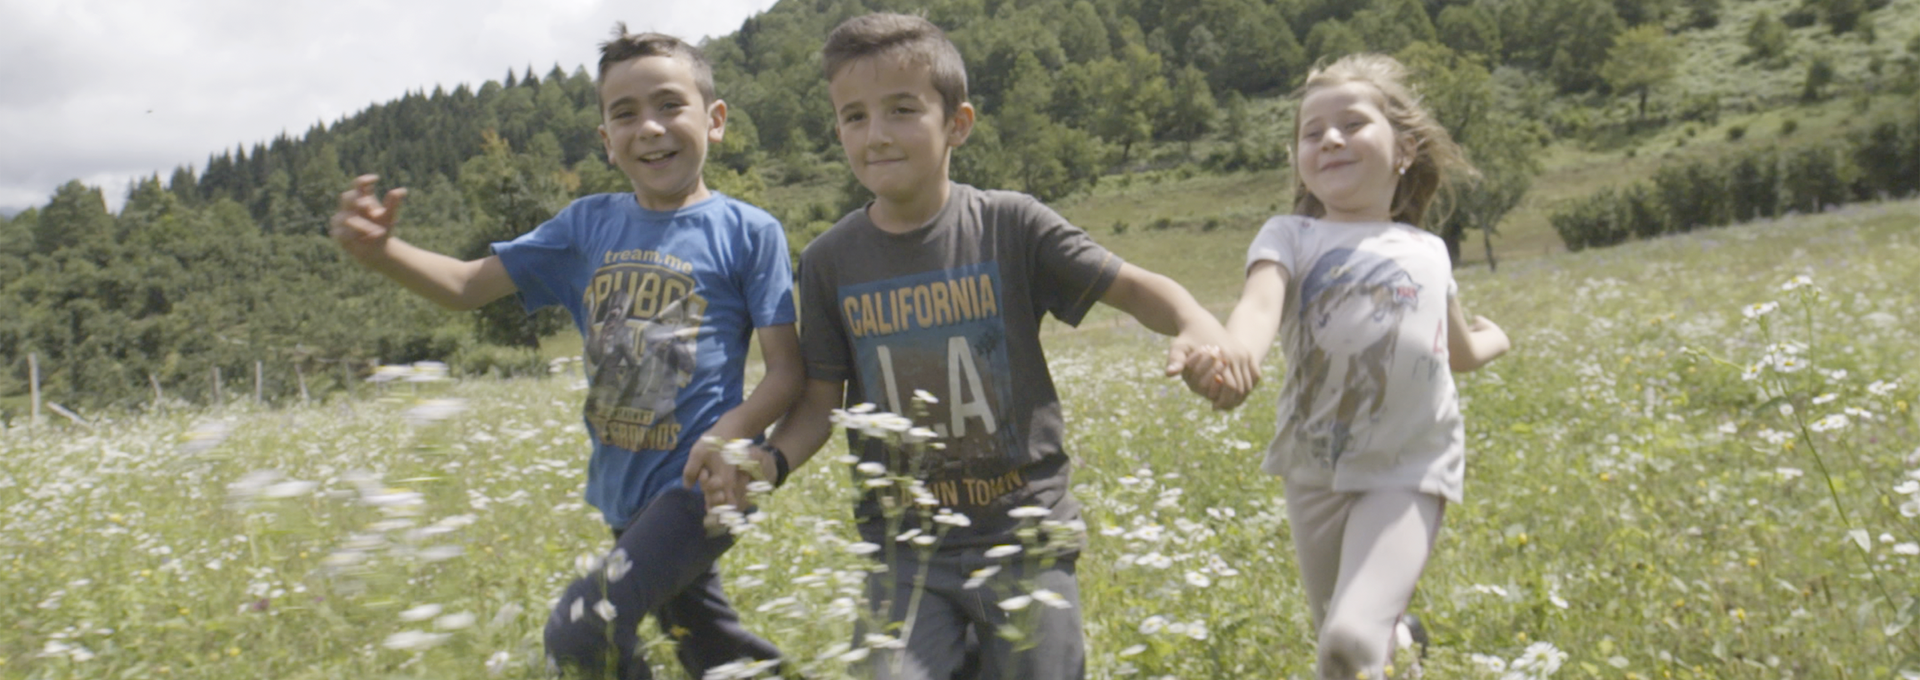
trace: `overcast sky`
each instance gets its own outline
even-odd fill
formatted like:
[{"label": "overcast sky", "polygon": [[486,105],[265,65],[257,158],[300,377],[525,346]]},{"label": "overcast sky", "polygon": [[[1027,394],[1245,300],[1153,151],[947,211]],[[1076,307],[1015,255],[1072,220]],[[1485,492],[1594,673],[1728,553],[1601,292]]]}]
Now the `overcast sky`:
[{"label": "overcast sky", "polygon": [[190,164],[202,170],[210,153],[270,139],[283,131],[299,136],[316,122],[329,122],[416,89],[481,83],[530,66],[542,77],[557,63],[566,71],[597,61],[597,46],[620,19],[632,29],[662,31],[692,40],[734,32],[743,20],[770,7],[774,0],[270,0],[0,0],[0,214],[45,204],[55,188],[73,178],[104,189],[116,212],[132,179]]}]

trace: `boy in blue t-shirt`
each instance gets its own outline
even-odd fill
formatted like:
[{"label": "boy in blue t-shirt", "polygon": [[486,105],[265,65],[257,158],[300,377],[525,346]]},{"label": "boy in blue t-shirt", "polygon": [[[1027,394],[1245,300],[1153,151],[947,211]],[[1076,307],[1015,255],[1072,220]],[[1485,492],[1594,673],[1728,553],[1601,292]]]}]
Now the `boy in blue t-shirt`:
[{"label": "boy in blue t-shirt", "polygon": [[[597,86],[604,119],[599,131],[609,158],[630,179],[634,192],[581,197],[529,234],[493,245],[494,256],[466,262],[420,249],[390,235],[405,189],[395,189],[376,202],[373,175],[357,178],[330,222],[330,233],[356,260],[444,307],[469,310],[516,291],[529,311],[552,305],[566,306],[584,340],[590,387],[583,412],[593,444],[586,495],[612,528],[618,544],[602,568],[570,584],[550,617],[545,634],[550,661],[563,668],[594,672],[613,665],[621,679],[652,675],[638,648],[637,624],[649,612],[678,644],[678,657],[695,678],[717,665],[743,659],[774,660],[780,655],[770,643],[744,630],[723,594],[714,561],[732,544],[729,534],[708,535],[702,496],[681,482],[681,475],[720,453],[707,440],[757,439],[797,398],[803,384],[787,245],[779,222],[760,209],[708,190],[701,176],[708,145],[721,141],[728,107],[715,96],[710,67],[696,48],[669,35],[628,33],[623,23],[602,49]],[[764,380],[743,400],[743,374],[750,336],[757,330],[766,368]]]}]

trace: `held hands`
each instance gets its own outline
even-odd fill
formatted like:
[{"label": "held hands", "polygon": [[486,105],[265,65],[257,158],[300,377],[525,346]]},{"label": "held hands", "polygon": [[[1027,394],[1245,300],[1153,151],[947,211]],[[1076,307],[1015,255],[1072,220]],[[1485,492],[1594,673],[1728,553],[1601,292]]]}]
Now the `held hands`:
[{"label": "held hands", "polygon": [[408,191],[402,187],[387,192],[383,202],[375,199],[374,188],[379,176],[370,174],[357,177],[350,189],[341,194],[337,210],[329,219],[329,235],[357,260],[365,262],[381,256],[392,233],[392,227],[398,211]]},{"label": "held hands", "polygon": [[707,436],[698,441],[690,452],[683,474],[683,483],[690,488],[697,483],[704,494],[708,510],[726,505],[742,510],[750,504],[749,483],[764,482],[770,485],[774,480],[776,465],[770,452],[762,446],[744,443],[727,443],[717,437]]},{"label": "held hands", "polygon": [[1220,344],[1198,344],[1183,336],[1175,339],[1169,351],[1169,362],[1165,372],[1168,377],[1180,375],[1190,390],[1211,402],[1216,409],[1230,410],[1240,405],[1260,381],[1260,369],[1253,361],[1251,354],[1230,339],[1226,339]]}]

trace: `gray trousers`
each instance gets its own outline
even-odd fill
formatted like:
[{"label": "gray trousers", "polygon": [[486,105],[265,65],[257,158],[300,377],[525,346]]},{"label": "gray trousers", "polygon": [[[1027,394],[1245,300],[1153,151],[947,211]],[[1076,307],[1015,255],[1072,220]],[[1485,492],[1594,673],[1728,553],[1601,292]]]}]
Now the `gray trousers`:
[{"label": "gray trousers", "polygon": [[1444,498],[1411,490],[1379,490],[1356,493],[1340,493],[1324,487],[1286,483],[1285,488],[1289,520],[1317,638],[1319,677],[1325,679],[1384,678],[1384,667],[1391,657],[1394,627],[1409,602],[1433,546],[1444,510]]},{"label": "gray trousers", "polygon": [[[1038,560],[987,559],[981,549],[939,551],[923,560],[915,556],[893,562],[887,571],[869,575],[868,592],[875,615],[902,625],[890,633],[906,639],[903,649],[878,649],[858,672],[882,680],[1079,680],[1085,676],[1085,645],[1074,557],[1061,558],[1044,567]],[[1067,606],[1062,609],[1036,600],[1015,611],[1003,611],[998,603],[1042,588],[1061,596]],[[964,587],[973,572],[997,563],[1002,570],[974,589]],[[1009,640],[1000,634],[1004,625],[1020,632],[1021,640]],[[864,645],[867,629],[856,630],[855,647]],[[924,566],[925,585],[916,603],[914,596]]]},{"label": "gray trousers", "polygon": [[[604,569],[570,583],[551,615],[544,634],[549,658],[562,669],[584,677],[644,680],[652,677],[651,668],[639,650],[638,627],[645,614],[653,613],[661,630],[676,641],[678,658],[689,674],[697,679],[712,667],[746,658],[761,660],[780,658],[780,652],[769,642],[745,630],[723,592],[715,561],[733,544],[731,535],[708,536],[704,527],[705,501],[699,492],[677,487],[661,492],[626,528],[614,530],[617,546],[624,549],[632,565],[630,571],[611,583]],[[615,606],[614,621],[604,621],[594,609],[603,598]],[[575,602],[581,602],[581,616],[574,617]]]}]

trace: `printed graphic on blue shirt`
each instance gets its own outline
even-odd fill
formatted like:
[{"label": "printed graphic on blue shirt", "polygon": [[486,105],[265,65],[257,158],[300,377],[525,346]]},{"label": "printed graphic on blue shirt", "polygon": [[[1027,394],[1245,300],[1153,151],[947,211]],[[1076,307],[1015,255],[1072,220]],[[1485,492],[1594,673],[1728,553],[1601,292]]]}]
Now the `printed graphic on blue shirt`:
[{"label": "printed graphic on blue shirt", "polygon": [[585,404],[586,420],[607,444],[630,450],[675,450],[683,428],[676,415],[679,391],[690,383],[698,363],[698,338],[707,307],[706,299],[696,293],[691,264],[658,251],[638,249],[608,253],[590,280],[582,302],[589,317],[583,347],[591,385]]},{"label": "printed graphic on blue shirt", "polygon": [[[1299,385],[1297,406],[1289,416],[1298,440],[1305,444],[1309,454],[1326,465],[1336,464],[1343,454],[1364,449],[1388,397],[1389,374],[1393,372],[1404,320],[1419,310],[1422,287],[1400,264],[1388,257],[1367,251],[1346,248],[1331,250],[1317,260],[1301,281],[1300,324],[1304,354],[1291,370],[1290,380]],[[1437,355],[1445,357],[1444,318],[1435,334]],[[1416,376],[1437,366],[1412,366]],[[1430,353],[1422,352],[1419,363],[1431,363]]]},{"label": "printed graphic on blue shirt", "polygon": [[1026,484],[1015,466],[1013,452],[1021,450],[1019,424],[1011,420],[1013,397],[1005,325],[1000,302],[1001,274],[996,261],[842,287],[838,291],[839,310],[854,348],[862,390],[881,410],[910,415],[914,392],[922,389],[937,399],[915,423],[930,428],[946,450],[930,452],[936,461],[925,473],[931,491],[948,507],[978,507]]}]

